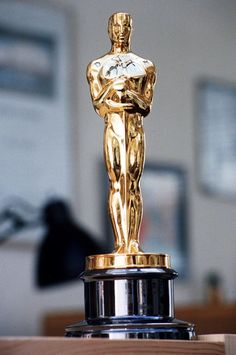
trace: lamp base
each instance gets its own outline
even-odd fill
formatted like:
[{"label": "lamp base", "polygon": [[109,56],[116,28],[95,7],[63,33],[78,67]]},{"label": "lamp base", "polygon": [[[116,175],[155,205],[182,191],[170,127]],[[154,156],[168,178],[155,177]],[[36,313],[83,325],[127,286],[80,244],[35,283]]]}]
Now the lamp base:
[{"label": "lamp base", "polygon": [[174,278],[178,275],[175,271],[169,268],[151,268],[144,267],[142,268],[94,270],[86,270],[82,276],[84,280],[85,294],[85,321],[67,327],[64,334],[68,337],[76,337],[89,338],[96,337],[114,339],[127,339],[131,338],[150,339],[171,339],[190,340],[196,338],[194,325],[174,319],[173,284]]}]

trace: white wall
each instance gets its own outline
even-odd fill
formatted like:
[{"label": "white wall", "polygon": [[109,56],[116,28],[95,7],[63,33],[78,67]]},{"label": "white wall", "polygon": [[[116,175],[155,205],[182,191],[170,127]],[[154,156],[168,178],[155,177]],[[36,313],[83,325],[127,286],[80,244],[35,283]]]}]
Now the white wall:
[{"label": "white wall", "polygon": [[[77,167],[78,185],[74,201],[80,221],[98,236],[103,232],[101,217],[103,187],[100,182],[99,167],[102,157],[103,123],[92,109],[85,74],[86,67],[89,61],[105,53],[110,47],[107,35],[107,19],[114,11],[125,11],[131,13],[134,21],[133,51],[159,64],[159,75],[152,112],[145,122],[145,129],[147,141],[147,161],[161,161],[178,164],[186,167],[189,174],[189,203],[190,233],[189,237],[191,268],[191,278],[187,284],[178,284],[176,288],[176,298],[178,302],[194,302],[202,299],[202,281],[205,273],[212,269],[219,271],[225,282],[225,296],[227,300],[236,300],[236,283],[235,279],[236,265],[236,244],[235,240],[236,224],[236,204],[208,197],[198,189],[196,179],[196,167],[194,118],[194,86],[197,80],[203,77],[216,78],[236,82],[235,60],[236,56],[236,1],[204,0],[131,0],[127,1],[93,0],[80,1],[72,0],[56,0],[52,3],[70,7],[74,10],[71,19],[75,26],[74,38],[76,42],[77,54],[75,60],[74,76],[78,87],[78,96],[74,104],[77,110],[77,145],[78,159],[75,163]],[[38,320],[41,313],[50,309],[82,306],[82,287],[76,284],[44,293],[38,293],[34,290],[32,279],[33,252],[19,252],[9,249],[0,253],[0,289],[4,291],[0,301],[0,334],[36,334],[39,330]]]}]

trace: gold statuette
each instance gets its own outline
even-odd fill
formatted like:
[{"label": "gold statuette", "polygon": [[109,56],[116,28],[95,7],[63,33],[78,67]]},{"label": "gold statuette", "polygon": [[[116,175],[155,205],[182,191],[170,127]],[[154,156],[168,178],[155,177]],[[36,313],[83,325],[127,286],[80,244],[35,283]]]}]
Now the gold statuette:
[{"label": "gold statuette", "polygon": [[139,57],[130,51],[130,39],[132,28],[132,21],[130,15],[123,13],[116,13],[110,17],[108,26],[112,47],[109,53],[91,62],[88,67],[87,75],[90,86],[92,101],[96,112],[103,118],[105,123],[104,144],[104,155],[110,183],[109,199],[108,205],[115,237],[115,247],[112,254],[93,255],[86,257],[86,271],[80,276],[84,281],[85,307],[85,321],[73,325],[66,328],[66,337],[121,339],[167,339],[190,340],[196,337],[194,326],[186,322],[175,320],[174,312],[173,285],[177,274],[171,267],[169,254],[143,253],[139,245],[139,235],[142,216],[142,200],[140,188],[140,179],[143,171],[145,152],[145,140],[143,126],[143,118],[148,115],[151,107],[155,82],[155,68],[151,61]]},{"label": "gold statuette", "polygon": [[108,203],[110,216],[115,237],[115,248],[114,253],[87,257],[87,269],[119,268],[140,266],[161,267],[170,267],[169,255],[161,254],[144,254],[139,245],[139,236],[142,217],[142,199],[140,187],[140,180],[144,165],[145,151],[145,137],[143,127],[143,118],[147,116],[151,108],[156,75],[155,67],[151,61],[142,58],[131,52],[130,45],[130,40],[132,29],[132,20],[130,15],[126,13],[115,13],[109,18],[108,31],[112,45],[110,52],[90,63],[87,70],[87,78],[90,85],[90,90],[94,109],[105,122],[104,143],[104,155],[110,183],[109,199]]}]

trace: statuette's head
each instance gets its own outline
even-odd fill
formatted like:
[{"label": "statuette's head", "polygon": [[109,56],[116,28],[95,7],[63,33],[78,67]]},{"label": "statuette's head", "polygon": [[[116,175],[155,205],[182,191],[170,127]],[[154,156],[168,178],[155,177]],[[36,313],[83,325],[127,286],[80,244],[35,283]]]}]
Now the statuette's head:
[{"label": "statuette's head", "polygon": [[130,15],[126,13],[115,13],[109,18],[108,27],[108,32],[112,43],[123,44],[124,44],[128,45],[130,40],[132,29],[132,19]]}]

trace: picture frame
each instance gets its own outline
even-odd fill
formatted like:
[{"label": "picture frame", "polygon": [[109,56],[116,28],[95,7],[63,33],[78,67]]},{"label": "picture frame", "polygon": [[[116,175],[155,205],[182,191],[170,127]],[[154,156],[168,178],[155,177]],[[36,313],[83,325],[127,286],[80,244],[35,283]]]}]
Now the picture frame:
[{"label": "picture frame", "polygon": [[[186,171],[183,167],[172,164],[158,163],[152,163],[148,162],[145,165],[141,180],[141,191],[143,202],[143,217],[140,232],[140,245],[144,252],[157,253],[165,253],[170,254],[172,262],[172,267],[179,273],[180,279],[185,279],[188,275],[188,215],[187,192],[187,175]],[[108,213],[108,209],[105,207],[105,232],[107,236],[107,240],[111,248],[114,243],[114,238]],[[107,198],[104,202],[107,207]]]},{"label": "picture frame", "polygon": [[7,92],[24,93],[30,95],[37,95],[51,99],[55,94],[55,76],[57,73],[56,51],[57,45],[55,37],[51,33],[45,34],[35,31],[35,33],[31,33],[31,31],[17,30],[13,27],[9,26],[0,25],[0,90],[9,91]]},{"label": "picture frame", "polygon": [[[21,3],[17,1],[5,2],[0,2],[0,163],[1,167],[0,186],[0,216],[11,208],[12,202],[17,200],[26,205],[32,206],[39,211],[50,198],[58,197],[69,201],[73,200],[75,193],[75,184],[73,165],[73,158],[76,139],[73,127],[72,115],[71,94],[75,84],[71,80],[72,61],[70,13],[62,7],[46,4],[44,6],[25,2]],[[32,229],[29,234],[24,229],[19,237],[14,238],[15,244],[24,243],[34,246],[41,237],[41,227],[38,233],[36,230],[37,236],[32,238]]]},{"label": "picture frame", "polygon": [[188,253],[187,240],[188,227],[187,208],[187,174],[185,169],[179,166],[168,164],[164,164],[146,163],[141,181],[141,188],[143,200],[143,217],[140,234],[140,242],[145,252],[166,253],[171,255],[173,268],[177,270],[181,279],[187,276]]},{"label": "picture frame", "polygon": [[210,79],[204,79],[197,82],[197,95],[196,140],[197,144],[196,148],[197,154],[197,179],[201,190],[210,196],[230,200],[236,200],[236,84],[225,82],[220,80]]}]

